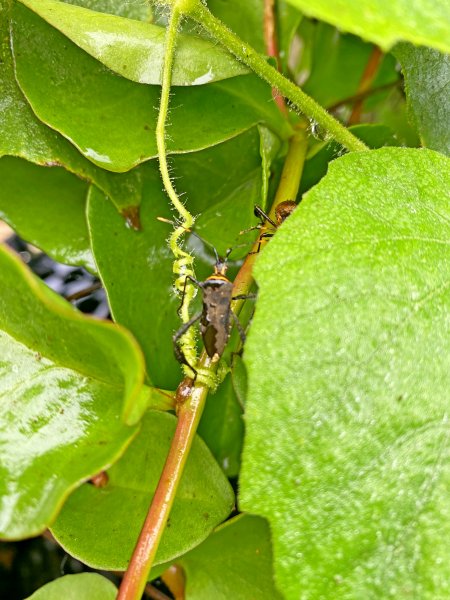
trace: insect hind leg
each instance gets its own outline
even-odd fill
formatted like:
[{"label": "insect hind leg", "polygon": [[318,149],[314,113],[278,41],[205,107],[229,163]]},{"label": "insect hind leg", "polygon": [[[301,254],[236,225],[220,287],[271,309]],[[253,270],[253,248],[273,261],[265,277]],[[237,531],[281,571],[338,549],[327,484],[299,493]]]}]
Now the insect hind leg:
[{"label": "insect hind leg", "polygon": [[181,337],[187,332],[189,328],[197,322],[201,317],[202,313],[198,312],[188,321],[182,325],[174,335],[172,339],[173,343],[174,353],[176,358],[179,363],[188,366],[194,373],[196,378],[197,374],[197,370],[190,364],[181,348],[178,343]]}]

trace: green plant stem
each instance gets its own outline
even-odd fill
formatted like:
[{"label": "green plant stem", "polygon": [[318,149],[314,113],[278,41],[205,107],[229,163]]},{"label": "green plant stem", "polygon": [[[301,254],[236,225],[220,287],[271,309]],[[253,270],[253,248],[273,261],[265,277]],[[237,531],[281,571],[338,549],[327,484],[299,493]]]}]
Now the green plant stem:
[{"label": "green plant stem", "polygon": [[350,151],[362,151],[369,150],[367,146],[317,103],[292,82],[286,78],[268,63],[264,57],[259,54],[250,46],[243,41],[226,27],[220,20],[213,16],[210,11],[198,0],[189,10],[188,16],[197,22],[235,56],[239,60],[248,66],[258,75],[265,80],[309,118],[325,129],[330,135]]}]

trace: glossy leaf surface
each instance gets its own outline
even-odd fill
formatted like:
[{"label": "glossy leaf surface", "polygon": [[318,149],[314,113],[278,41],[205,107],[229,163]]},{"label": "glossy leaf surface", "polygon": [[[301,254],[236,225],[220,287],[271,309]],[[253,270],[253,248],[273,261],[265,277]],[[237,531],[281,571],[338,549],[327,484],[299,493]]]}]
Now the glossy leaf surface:
[{"label": "glossy leaf surface", "polygon": [[[150,412],[143,419],[141,432],[131,445],[121,460],[108,471],[109,483],[101,489],[87,484],[78,489],[69,499],[52,528],[52,532],[67,551],[87,564],[104,569],[123,570],[128,563],[162,470],[176,425],[176,418],[170,414]],[[234,495],[230,485],[202,440],[197,437],[192,448],[165,532],[158,550],[156,563],[165,562],[185,553],[205,539],[214,527],[227,517],[234,504]]]},{"label": "glossy leaf surface", "polygon": [[67,264],[84,266],[95,271],[95,266],[90,248],[85,212],[87,189],[87,184],[61,168],[43,168],[18,158],[4,157],[0,159],[0,179],[2,183],[2,192],[0,198],[0,218],[6,222],[25,239],[43,250],[57,261]]},{"label": "glossy leaf surface", "polygon": [[447,155],[450,155],[450,61],[450,56],[429,48],[417,48],[410,44],[403,43],[396,46],[394,52],[401,64],[405,80],[405,90],[407,94],[409,113],[420,135],[423,145]]},{"label": "glossy leaf surface", "polygon": [[450,472],[448,413],[450,374],[448,367],[448,331],[450,326],[449,159],[429,150],[387,148],[379,150],[347,155],[331,163],[327,176],[310,192],[259,257],[255,273],[259,286],[258,306],[244,352],[249,379],[246,419],[247,434],[240,483],[240,509],[266,516],[273,532],[277,583],[287,598],[446,598],[450,592],[449,494]]},{"label": "glossy leaf surface", "polygon": [[0,59],[2,66],[0,70],[0,96],[2,100],[2,109],[0,113],[0,156],[5,155],[19,156],[37,164],[48,166],[62,166],[84,179],[95,182],[112,200],[120,210],[140,203],[140,188],[134,172],[123,174],[109,173],[98,168],[83,156],[66,140],[62,136],[39,121],[35,116],[17,85],[14,74],[9,40],[10,8],[6,0],[0,0]]},{"label": "glossy leaf surface", "polygon": [[2,454],[0,485],[0,535],[11,540],[39,534],[52,522],[66,497],[81,482],[114,462],[136,433],[136,429],[125,426],[121,418],[125,403],[130,413],[140,391],[143,375],[143,361],[138,347],[126,331],[112,325],[83,316],[31,274],[11,252],[0,249],[1,294],[0,299],[0,394],[2,399],[0,435]]},{"label": "glossy leaf surface", "polygon": [[445,52],[450,50],[450,45],[448,33],[448,24],[450,20],[450,9],[448,3],[431,0],[393,0],[389,2],[382,0],[316,0],[313,4],[307,0],[287,0],[306,15],[329,23],[341,29],[355,34],[378,45],[385,50],[389,50],[397,40],[406,40],[414,43],[433,47]]},{"label": "glossy leaf surface", "polygon": [[117,594],[117,590],[113,583],[101,575],[94,573],[82,573],[75,575],[68,575],[55,580],[44,586],[28,597],[28,600],[60,600],[64,597],[64,600],[114,600]]},{"label": "glossy leaf surface", "polygon": [[[60,132],[77,146],[84,155],[97,165],[112,171],[125,171],[157,154],[155,130],[160,89],[156,86],[140,85],[115,75],[22,5],[17,3],[14,10],[13,46],[17,76],[22,89],[39,118]],[[265,122],[268,126],[284,135],[288,134],[289,128],[271,99],[270,87],[251,74],[220,82],[191,88],[178,88],[171,97],[171,126],[168,130],[168,152],[178,153],[201,149],[230,138],[260,122]]]},{"label": "glossy leaf surface", "polygon": [[[160,84],[165,48],[165,28],[153,24],[92,11],[53,0],[19,0],[27,6],[70,39],[78,46],[116,73],[135,82],[150,84]],[[180,34],[177,43],[172,78],[172,85],[179,86],[201,85],[247,73],[247,69],[222,48],[202,38]]]}]

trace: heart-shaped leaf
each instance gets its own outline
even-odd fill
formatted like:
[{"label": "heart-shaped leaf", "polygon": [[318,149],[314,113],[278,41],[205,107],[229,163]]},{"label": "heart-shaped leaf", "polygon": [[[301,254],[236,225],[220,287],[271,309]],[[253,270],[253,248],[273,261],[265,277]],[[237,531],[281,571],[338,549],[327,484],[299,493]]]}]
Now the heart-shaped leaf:
[{"label": "heart-shaped leaf", "polygon": [[[128,563],[144,520],[163,467],[176,426],[176,419],[173,415],[151,411],[143,418],[141,431],[122,458],[108,472],[109,480],[107,485],[101,489],[86,484],[72,494],[52,528],[54,536],[69,553],[91,566],[111,570],[124,570]],[[165,562],[185,553],[205,539],[215,526],[226,518],[234,505],[234,495],[231,487],[203,441],[197,437],[192,447],[166,529],[157,553],[156,563]]]},{"label": "heart-shaped leaf", "polygon": [[[70,39],[78,46],[116,73],[138,83],[160,84],[165,50],[165,28],[153,24],[92,11],[53,0],[19,0]],[[177,47],[172,76],[172,85],[179,86],[201,85],[247,73],[249,71],[227,52],[210,41],[190,35],[180,34],[177,43]]]},{"label": "heart-shaped leaf", "polygon": [[388,2],[381,0],[316,0],[313,4],[307,0],[286,0],[308,16],[328,22],[340,29],[353,33],[378,45],[388,51],[398,40],[406,40],[414,43],[433,47],[445,52],[450,51],[450,45],[448,33],[448,24],[450,20],[450,9],[448,3],[431,0],[415,0],[411,2],[404,0],[392,0]]},{"label": "heart-shaped leaf", "polygon": [[305,196],[298,209],[283,225],[257,261],[255,275],[260,286],[257,309],[245,350],[249,381],[246,420],[247,433],[240,483],[240,509],[267,516],[273,532],[277,583],[287,598],[447,598],[450,579],[449,491],[450,475],[448,408],[450,381],[448,338],[450,326],[450,251],[449,241],[450,205],[450,160],[430,150],[387,148],[343,157],[331,163],[326,177]]},{"label": "heart-shaped leaf", "polygon": [[113,583],[104,577],[95,573],[82,573],[75,575],[68,575],[57,579],[47,584],[28,597],[28,600],[60,600],[63,598],[66,600],[114,600],[117,594],[117,590]]},{"label": "heart-shaped leaf", "polygon": [[132,421],[141,390],[144,372],[143,358],[135,341],[126,331],[114,325],[83,316],[31,274],[21,262],[6,249],[0,249],[0,395],[3,403],[0,412],[0,444],[2,448],[0,487],[0,536],[10,539],[28,537],[42,531],[52,522],[66,497],[79,484],[115,461],[137,432],[137,428],[124,426],[121,417],[123,411]]}]

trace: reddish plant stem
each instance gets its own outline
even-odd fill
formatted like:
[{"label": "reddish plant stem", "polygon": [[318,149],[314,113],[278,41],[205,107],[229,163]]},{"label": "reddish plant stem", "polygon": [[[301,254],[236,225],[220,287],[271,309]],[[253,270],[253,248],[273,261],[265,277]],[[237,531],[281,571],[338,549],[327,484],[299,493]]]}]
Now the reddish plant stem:
[{"label": "reddish plant stem", "polygon": [[170,600],[170,598],[165,594],[150,584],[147,584],[145,588],[145,592],[148,597],[152,600]]},{"label": "reddish plant stem", "polygon": [[353,104],[359,101],[363,101],[368,97],[375,94],[400,86],[400,79],[395,81],[371,88],[363,92],[361,92],[343,99],[327,107],[327,112],[333,112],[342,106],[349,104]]},{"label": "reddish plant stem", "polygon": [[[360,94],[366,92],[371,86],[375,78],[383,55],[379,47],[374,47],[368,61],[360,81],[357,92]],[[359,123],[361,118],[363,99],[359,99],[355,103],[347,125],[353,125]]]},{"label": "reddish plant stem", "polygon": [[[280,64],[279,53],[277,37],[275,7],[275,0],[264,0],[264,37],[266,53],[269,56],[275,58],[278,70],[281,71]],[[284,99],[275,88],[272,88],[272,94],[275,101],[281,112],[287,115],[288,111]]]}]

